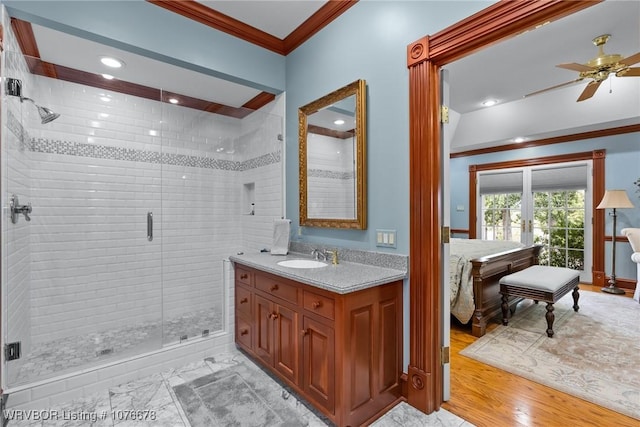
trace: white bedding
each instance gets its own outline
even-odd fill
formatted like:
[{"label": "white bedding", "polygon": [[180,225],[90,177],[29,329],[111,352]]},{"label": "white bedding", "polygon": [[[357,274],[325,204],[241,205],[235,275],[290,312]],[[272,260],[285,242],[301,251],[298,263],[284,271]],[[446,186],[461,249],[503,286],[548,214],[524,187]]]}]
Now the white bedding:
[{"label": "white bedding", "polygon": [[493,254],[517,248],[524,247],[523,243],[510,241],[493,241],[474,239],[468,239],[452,238],[450,241],[450,263],[449,267],[450,283],[450,299],[451,313],[459,320],[463,323],[467,323],[472,316],[475,309],[473,293],[472,266],[470,261],[476,258]]}]

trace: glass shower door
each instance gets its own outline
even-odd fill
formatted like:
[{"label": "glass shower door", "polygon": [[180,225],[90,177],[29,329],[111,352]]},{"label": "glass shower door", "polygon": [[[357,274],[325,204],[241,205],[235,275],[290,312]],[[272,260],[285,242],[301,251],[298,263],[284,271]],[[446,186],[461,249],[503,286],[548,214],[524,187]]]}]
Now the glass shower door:
[{"label": "glass shower door", "polygon": [[[92,367],[160,348],[162,334],[161,243],[156,229],[152,239],[151,215],[161,213],[161,139],[153,136],[159,125],[158,102],[28,73],[28,64],[38,59],[26,60],[21,54],[4,51],[4,76],[21,80],[22,96],[61,114],[54,120],[44,124],[33,103],[22,100],[20,96],[4,96],[2,108],[3,168],[2,173],[4,210],[2,235],[3,299],[5,303],[4,333],[6,342],[16,350],[5,366],[5,383],[10,387]],[[31,213],[15,215],[15,221],[7,214],[12,196],[18,206],[31,205]]]}]

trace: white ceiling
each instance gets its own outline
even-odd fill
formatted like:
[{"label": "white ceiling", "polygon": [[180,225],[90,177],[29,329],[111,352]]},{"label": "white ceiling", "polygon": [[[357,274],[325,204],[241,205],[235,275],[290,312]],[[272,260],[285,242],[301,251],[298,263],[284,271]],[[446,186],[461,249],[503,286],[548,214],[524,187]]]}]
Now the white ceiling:
[{"label": "white ceiling", "polygon": [[[542,98],[557,96],[566,93],[573,99],[565,110],[571,110],[585,83],[578,83],[579,87],[557,90],[522,100],[523,95],[577,78],[577,73],[556,67],[558,63],[574,62],[583,63],[597,55],[597,49],[592,43],[593,38],[602,34],[613,35],[605,47],[605,53],[618,53],[626,57],[640,51],[640,1],[609,0],[567,17],[492,46],[446,66],[450,73],[451,93],[450,108],[461,114],[480,114],[480,103],[487,98],[498,99],[503,109],[507,103],[517,103],[522,112],[525,101],[534,100],[539,104]],[[94,73],[108,72],[123,80],[236,107],[240,106],[258,94],[257,90],[85,40],[33,24],[35,35],[41,57],[45,61]],[[259,1],[214,1],[199,2],[280,38],[286,37],[326,2],[317,0]],[[101,54],[118,56],[126,62],[126,67],[118,71],[106,71],[97,59]],[[509,143],[505,138],[494,136],[483,141],[477,140],[485,146]],[[604,82],[598,92],[616,91],[614,82]],[[598,102],[595,98],[580,103],[581,113]],[[604,128],[607,124],[589,123],[592,128]],[[457,150],[462,150],[466,142],[456,142]],[[562,133],[557,129],[547,135]],[[571,131],[580,130],[577,123]],[[620,80],[640,80],[631,77]],[[596,121],[601,115],[592,114]]]},{"label": "white ceiling", "polygon": [[[521,99],[524,95],[559,84],[575,80],[579,73],[556,67],[557,64],[574,62],[584,63],[598,55],[598,49],[591,41],[598,36],[610,33],[612,37],[605,46],[605,54],[619,53],[625,58],[640,51],[640,1],[613,1],[609,0],[510,39],[473,54],[446,66],[450,73],[452,108],[462,114],[482,108],[481,101],[490,98],[496,99],[503,103]],[[587,83],[583,81],[578,84],[583,88]],[[606,90],[604,83],[598,90]]]},{"label": "white ceiling", "polygon": [[208,7],[270,34],[280,39],[284,39],[301,24],[324,5],[327,1],[313,0],[281,0],[277,1],[269,0],[256,1],[246,0],[239,1],[217,0],[196,0]]}]

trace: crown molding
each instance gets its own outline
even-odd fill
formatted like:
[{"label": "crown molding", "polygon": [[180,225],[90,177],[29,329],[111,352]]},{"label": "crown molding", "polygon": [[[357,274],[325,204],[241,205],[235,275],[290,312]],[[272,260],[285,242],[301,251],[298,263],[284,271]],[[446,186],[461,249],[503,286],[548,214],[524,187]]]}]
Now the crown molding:
[{"label": "crown molding", "polygon": [[291,52],[355,4],[359,0],[331,0],[326,3],[283,40],[208,7],[203,4],[193,0],[147,0],[148,2],[238,38],[285,56]]}]

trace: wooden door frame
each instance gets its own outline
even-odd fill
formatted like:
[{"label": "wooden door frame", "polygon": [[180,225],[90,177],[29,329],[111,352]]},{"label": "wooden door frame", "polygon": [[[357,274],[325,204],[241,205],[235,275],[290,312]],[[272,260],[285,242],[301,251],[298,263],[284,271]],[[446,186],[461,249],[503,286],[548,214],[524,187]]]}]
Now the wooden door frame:
[{"label": "wooden door frame", "polygon": [[442,402],[441,321],[442,246],[441,241],[441,159],[439,111],[439,71],[442,66],[490,45],[546,22],[555,20],[596,4],[601,1],[526,0],[522,1],[504,0],[491,6],[433,35],[428,35],[407,46],[407,65],[409,69],[409,109],[410,241],[410,272],[409,309],[410,349],[407,382],[407,399],[410,405],[426,413],[430,413],[439,409]]}]

